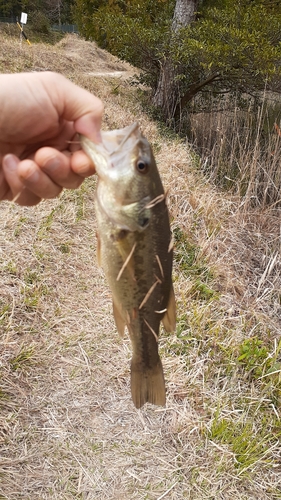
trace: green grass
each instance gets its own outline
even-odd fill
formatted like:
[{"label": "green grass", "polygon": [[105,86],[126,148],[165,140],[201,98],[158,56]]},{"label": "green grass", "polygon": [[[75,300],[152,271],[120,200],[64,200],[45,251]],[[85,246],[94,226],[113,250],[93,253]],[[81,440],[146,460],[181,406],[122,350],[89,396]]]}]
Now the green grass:
[{"label": "green grass", "polygon": [[58,250],[59,249],[61,253],[65,254],[69,254],[71,251],[71,242],[65,242],[61,244],[58,246]]},{"label": "green grass", "polygon": [[190,296],[194,299],[207,301],[218,298],[218,294],[212,287],[214,276],[212,271],[208,266],[204,258],[200,257],[200,248],[189,240],[180,227],[174,227],[173,232],[175,241],[174,252],[174,260],[178,263],[180,271],[188,278],[192,279],[192,285],[189,292]]},{"label": "green grass", "polygon": [[253,378],[257,378],[261,377],[265,369],[267,369],[271,365],[271,361],[269,358],[269,354],[267,346],[264,345],[263,341],[255,337],[247,339],[239,346],[239,353],[238,362],[242,365],[245,370],[250,373]]},{"label": "green grass", "polygon": [[220,417],[220,413],[218,409],[208,433],[208,438],[223,445],[228,445],[230,453],[233,453],[233,463],[239,474],[246,472],[250,468],[254,466],[257,462],[264,461],[266,464],[267,456],[267,451],[272,442],[272,435],[264,432],[264,429],[260,429],[259,433],[256,432],[254,423],[247,422],[243,423]]},{"label": "green grass", "polygon": [[47,216],[43,217],[38,230],[37,233],[37,239],[40,240],[41,240],[47,237],[52,227],[53,221],[56,210],[54,207]]},{"label": "green grass", "polygon": [[10,364],[13,371],[17,370],[22,369],[27,366],[30,365],[32,359],[34,355],[34,347],[30,346],[32,347],[23,348],[25,347],[22,348],[18,355],[11,359],[10,360]]},{"label": "green grass", "polygon": [[22,228],[24,224],[24,223],[28,221],[27,217],[20,217],[18,220],[18,222],[15,230],[14,231],[14,235],[15,237],[19,236],[22,230]]},{"label": "green grass", "polygon": [[271,345],[267,345],[263,341],[256,337],[252,337],[243,341],[238,347],[239,349],[239,354],[237,358],[238,365],[239,365],[249,380],[260,384],[261,393],[265,395],[276,408],[280,408],[281,404],[281,359],[280,357],[281,341],[275,346],[271,343]]},{"label": "green grass", "polygon": [[10,310],[10,306],[11,305],[7,304],[1,300],[0,301],[0,321],[4,318],[9,311]]},{"label": "green grass", "polygon": [[5,392],[5,391],[1,389],[1,386],[0,389],[0,406],[2,401],[3,402],[10,400],[9,399],[9,394]]}]

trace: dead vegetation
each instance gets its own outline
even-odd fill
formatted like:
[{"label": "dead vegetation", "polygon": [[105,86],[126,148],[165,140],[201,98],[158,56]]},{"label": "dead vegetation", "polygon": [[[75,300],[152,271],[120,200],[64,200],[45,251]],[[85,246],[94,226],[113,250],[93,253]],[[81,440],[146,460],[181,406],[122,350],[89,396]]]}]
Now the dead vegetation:
[{"label": "dead vegetation", "polygon": [[0,56],[0,68],[1,72],[29,71],[57,71],[72,79],[81,77],[90,73],[105,73],[122,72],[128,77],[133,75],[137,71],[126,62],[122,62],[107,52],[99,48],[96,44],[82,40],[79,36],[74,34],[65,37],[55,45],[50,45],[42,43],[37,43],[29,46],[23,42],[20,45],[20,33],[17,37],[12,37],[5,35],[1,35],[1,42],[2,50]]},{"label": "dead vegetation", "polygon": [[0,386],[0,497],[7,500],[46,499],[122,500],[129,499],[252,500],[281,498],[280,437],[280,214],[278,209],[247,212],[240,198],[229,198],[214,188],[197,170],[198,160],[188,145],[177,139],[172,140],[142,113],[128,81],[88,75],[93,72],[127,71],[132,75],[135,71],[91,44],[73,36],[68,36],[55,46],[37,45],[20,49],[18,41],[0,38],[4,48],[0,57],[1,71],[14,71],[51,69],[62,73],[102,98],[106,105],[104,128],[123,127],[137,120],[153,146],[164,184],[169,190],[169,202],[175,241],[174,284],[178,307],[177,331],[172,335],[161,334],[160,346],[167,386],[167,408],[147,406],[136,411],[130,398],[129,377],[130,343],[119,339],[113,321],[110,294],[102,272],[96,265],[95,246],[95,214],[93,208],[94,178],[89,179],[76,191],[65,191],[58,199],[44,202],[34,208],[23,208],[7,203],[0,204],[1,218],[0,262],[1,266],[0,318],[1,339]]},{"label": "dead vegetation", "polygon": [[[255,99],[249,96],[245,96],[245,101],[241,104],[238,99],[230,99],[226,97],[219,102],[220,111],[216,99],[210,99],[208,112],[197,112],[190,114],[190,127],[196,149],[200,151],[201,163],[205,173],[211,177],[212,181],[221,187],[225,187],[233,193],[237,193],[243,200],[243,206],[265,209],[274,204],[280,206],[281,193],[280,170],[280,139],[281,135],[279,124],[281,115],[279,94],[265,92]],[[196,110],[196,102],[193,109]]]}]

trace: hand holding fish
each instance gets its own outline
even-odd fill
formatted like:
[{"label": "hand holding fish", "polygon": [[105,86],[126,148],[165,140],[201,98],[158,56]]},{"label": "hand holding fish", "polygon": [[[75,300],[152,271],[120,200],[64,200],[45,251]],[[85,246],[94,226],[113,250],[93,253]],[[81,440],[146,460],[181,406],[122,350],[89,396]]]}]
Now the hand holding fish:
[{"label": "hand holding fish", "polygon": [[13,200],[22,205],[35,205],[44,198],[52,198],[58,195],[63,188],[76,188],[82,183],[84,178],[95,173],[94,167],[79,145],[72,142],[77,138],[77,133],[84,134],[97,144],[100,140],[100,128],[103,110],[103,106],[100,100],[85,90],[75,85],[61,75],[50,72],[27,73],[0,75],[0,200]]},{"label": "hand holding fish", "polygon": [[[163,406],[166,400],[164,374],[158,351],[160,321],[167,332],[174,331],[176,316],[172,278],[172,242],[166,198],[152,151],[148,142],[142,135],[137,123],[123,129],[100,133],[103,106],[100,100],[58,74],[47,73],[0,75],[0,200],[13,200],[22,205],[34,205],[44,198],[52,198],[58,195],[63,188],[74,188],[79,186],[85,178],[97,170],[98,180],[95,202],[98,228],[98,259],[105,271],[113,296],[113,312],[118,333],[122,336],[126,326],[132,343],[133,353],[131,364],[131,391],[134,404],[138,409],[147,402]],[[81,142],[74,143],[79,133]]]}]

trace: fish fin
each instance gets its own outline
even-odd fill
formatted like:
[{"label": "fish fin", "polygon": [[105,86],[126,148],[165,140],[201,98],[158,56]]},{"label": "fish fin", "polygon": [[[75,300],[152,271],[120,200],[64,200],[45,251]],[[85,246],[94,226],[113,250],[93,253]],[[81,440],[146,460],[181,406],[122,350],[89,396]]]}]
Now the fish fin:
[{"label": "fish fin", "polygon": [[175,330],[176,326],[176,305],[174,291],[174,290],[172,285],[170,292],[169,300],[166,313],[162,319],[162,322],[166,332],[171,332]]},{"label": "fish fin", "polygon": [[96,249],[97,257],[97,261],[100,268],[101,266],[101,242],[99,236],[98,232],[97,234],[96,232],[97,242],[97,251]]},{"label": "fish fin", "polygon": [[135,407],[139,409],[147,402],[157,405],[164,406],[166,402],[165,382],[161,360],[159,359],[157,365],[152,368],[145,367],[143,363],[133,357],[131,364],[131,387],[132,399]]},{"label": "fish fin", "polygon": [[115,322],[119,336],[122,338],[124,337],[124,332],[126,324],[120,311],[113,299],[113,311]]}]

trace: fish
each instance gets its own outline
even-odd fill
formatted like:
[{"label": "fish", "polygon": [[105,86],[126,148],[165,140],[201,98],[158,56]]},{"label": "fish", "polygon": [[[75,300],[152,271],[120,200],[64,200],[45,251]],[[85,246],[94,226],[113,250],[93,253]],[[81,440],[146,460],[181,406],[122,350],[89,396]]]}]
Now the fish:
[{"label": "fish", "polygon": [[147,402],[157,405],[164,406],[166,402],[166,391],[162,364],[158,350],[159,329],[161,321],[167,333],[174,331],[176,323],[176,307],[172,279],[173,245],[166,196],[151,147],[147,139],[142,135],[138,122],[121,129],[101,132],[102,142],[97,145],[84,136],[80,137],[81,146],[94,165],[98,178],[95,196],[95,207],[97,222],[97,259],[104,272],[112,293],[113,311],[117,331],[122,338],[127,327],[132,346],[131,373],[131,393],[134,406],[139,409]]}]

